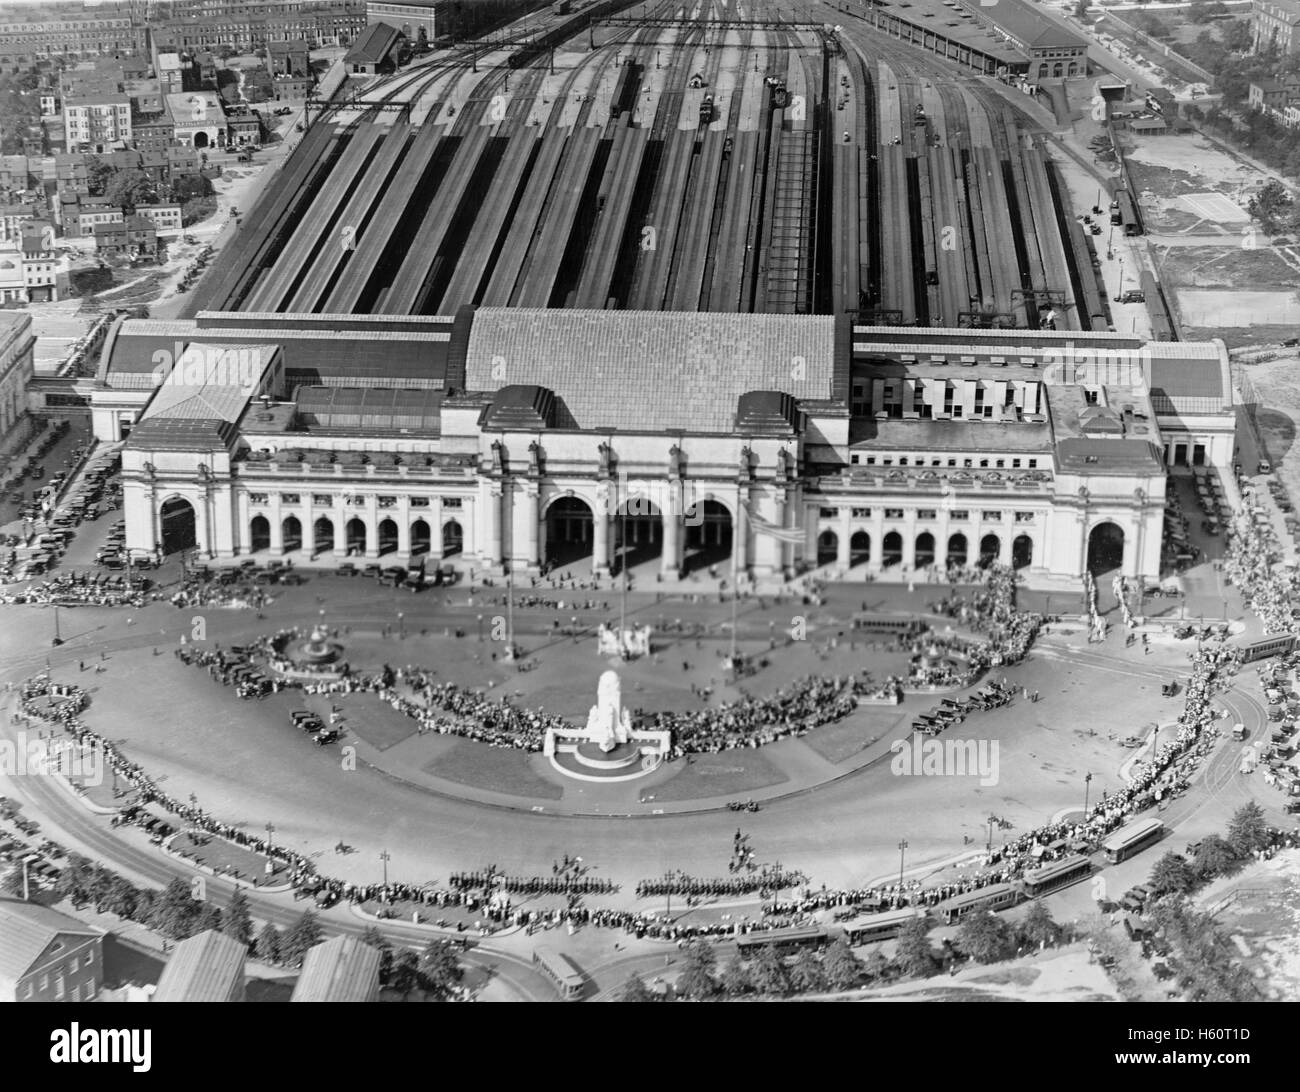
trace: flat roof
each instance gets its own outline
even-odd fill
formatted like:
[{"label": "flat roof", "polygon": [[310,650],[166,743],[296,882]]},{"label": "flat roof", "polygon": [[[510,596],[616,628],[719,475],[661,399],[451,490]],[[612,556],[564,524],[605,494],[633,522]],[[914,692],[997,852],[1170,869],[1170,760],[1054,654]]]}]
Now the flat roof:
[{"label": "flat roof", "polygon": [[1006,64],[1026,63],[1028,59],[1026,55],[981,24],[975,16],[957,7],[947,6],[940,0],[889,0],[878,5],[887,12],[928,31],[940,34],[966,47],[986,53]]}]

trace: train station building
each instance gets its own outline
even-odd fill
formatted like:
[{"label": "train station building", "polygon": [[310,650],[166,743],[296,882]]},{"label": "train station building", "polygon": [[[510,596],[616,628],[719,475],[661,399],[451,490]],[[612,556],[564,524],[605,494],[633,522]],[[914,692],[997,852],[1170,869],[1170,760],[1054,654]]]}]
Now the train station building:
[{"label": "train station building", "polygon": [[735,567],[759,581],[819,568],[834,576],[856,568],[901,574],[952,564],[1007,563],[1033,578],[1076,578],[1086,567],[1154,577],[1160,570],[1167,473],[1233,464],[1235,420],[1226,349],[1221,342],[1152,343],[1115,333],[854,326],[848,317],[501,308],[487,307],[442,317],[201,312],[189,320],[119,319],[105,341],[92,399],[96,436],[122,440],[127,546],[146,555],[190,545],[213,558],[293,556],[304,562],[461,557],[485,570],[525,572],[587,564],[600,574],[649,563],[666,579],[704,566]]}]

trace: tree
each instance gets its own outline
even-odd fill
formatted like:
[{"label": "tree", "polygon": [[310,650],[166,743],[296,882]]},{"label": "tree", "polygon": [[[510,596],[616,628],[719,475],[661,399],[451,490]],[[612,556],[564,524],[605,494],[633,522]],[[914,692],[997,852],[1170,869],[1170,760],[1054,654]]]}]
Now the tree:
[{"label": "tree", "polygon": [[1022,943],[1032,947],[1039,947],[1054,941],[1059,932],[1059,927],[1052,918],[1043,902],[1035,901],[1019,924],[1019,936]]},{"label": "tree", "polygon": [[[54,888],[56,898],[69,900],[76,909],[82,908],[89,901],[92,881],[94,876],[94,865],[90,860],[78,854],[70,854]],[[21,879],[21,865],[19,871]]]},{"label": "tree", "polygon": [[381,984],[387,984],[392,971],[393,963],[393,951],[391,943],[374,925],[367,927],[360,938],[362,942],[379,951],[381,955],[379,971],[379,980]]},{"label": "tree", "polygon": [[1240,857],[1246,857],[1267,846],[1270,839],[1263,812],[1256,802],[1252,801],[1235,811],[1230,821],[1227,840]]},{"label": "tree", "polygon": [[1004,958],[1011,952],[1011,928],[1005,920],[988,909],[969,914],[959,927],[957,935],[957,944],[964,953],[981,963],[992,963]]},{"label": "tree", "polygon": [[1222,28],[1222,43],[1229,50],[1239,53],[1247,52],[1253,44],[1253,33],[1249,20],[1239,19],[1231,22]]},{"label": "tree", "polygon": [[0,892],[7,896],[19,898],[23,897],[24,887],[22,867],[21,863],[17,863],[8,868],[0,880]]},{"label": "tree", "polygon": [[1181,854],[1168,851],[1153,866],[1148,882],[1157,897],[1169,894],[1184,894],[1194,886],[1196,878],[1192,868]]},{"label": "tree", "polygon": [[423,989],[438,1000],[445,1001],[454,995],[464,976],[464,969],[454,947],[446,940],[433,940],[428,944],[421,955],[419,968],[420,982]]},{"label": "tree", "polygon": [[92,196],[103,196],[109,183],[116,172],[111,165],[99,157],[94,155],[85,156],[88,188]]},{"label": "tree", "polygon": [[226,912],[223,933],[247,946],[251,943],[254,935],[253,924],[249,908],[249,901],[242,888],[236,888]]},{"label": "tree", "polygon": [[394,989],[406,996],[419,984],[419,956],[413,949],[403,949],[395,955],[390,976],[389,985]]},{"label": "tree", "polygon": [[790,992],[790,982],[784,964],[776,952],[769,947],[763,947],[756,954],[749,966],[749,976],[754,990],[759,994],[775,996],[783,996]]},{"label": "tree", "polygon": [[753,986],[748,966],[738,953],[734,953],[724,966],[721,973],[720,984],[723,991],[730,997],[742,996],[752,991]]},{"label": "tree", "polygon": [[105,894],[103,905],[105,910],[123,919],[130,919],[134,913],[139,894],[137,890],[131,882],[119,875],[114,875],[108,890]]},{"label": "tree", "polygon": [[713,974],[716,963],[716,952],[713,945],[702,940],[694,940],[686,947],[682,970],[677,982],[677,993],[690,1000],[702,1000],[712,995],[718,989]]},{"label": "tree", "polygon": [[1239,865],[1239,858],[1232,845],[1224,838],[1218,835],[1208,835],[1199,845],[1193,858],[1192,865],[1199,877],[1206,880],[1235,871]]},{"label": "tree", "polygon": [[921,977],[930,975],[935,970],[935,960],[929,939],[930,926],[926,919],[918,918],[906,923],[899,932],[895,962],[905,974]]},{"label": "tree", "polygon": [[621,990],[619,997],[619,1002],[632,1003],[648,1003],[656,999],[640,975],[633,972],[629,976]]},{"label": "tree", "polygon": [[258,935],[255,946],[255,954],[258,959],[269,964],[275,964],[280,961],[281,953],[281,936],[279,930],[273,923],[268,921]]},{"label": "tree", "polygon": [[192,925],[192,935],[211,930],[220,932],[223,919],[223,913],[221,908],[210,902],[202,903]]},{"label": "tree", "polygon": [[823,966],[829,985],[838,990],[846,990],[854,987],[862,980],[864,969],[863,964],[853,952],[843,936],[836,938],[828,947],[823,958]]},{"label": "tree", "polygon": [[154,929],[170,939],[180,940],[192,935],[192,926],[200,905],[192,897],[189,884],[182,877],[175,877],[165,888],[153,909],[149,924]]},{"label": "tree", "polygon": [[863,964],[864,975],[869,982],[881,982],[887,979],[891,972],[891,964],[889,959],[877,948],[870,953]]},{"label": "tree", "polygon": [[152,203],[156,197],[153,183],[147,174],[139,169],[116,171],[106,183],[104,191],[105,198],[113,205],[122,207],[128,215],[133,213],[138,205]]},{"label": "tree", "polygon": [[823,991],[828,983],[828,977],[822,963],[811,950],[803,949],[795,959],[788,972],[789,981],[793,991],[801,993]]},{"label": "tree", "polygon": [[281,955],[284,961],[295,966],[300,966],[308,950],[323,939],[323,930],[313,910],[306,910],[293,925],[285,937],[281,949]]}]

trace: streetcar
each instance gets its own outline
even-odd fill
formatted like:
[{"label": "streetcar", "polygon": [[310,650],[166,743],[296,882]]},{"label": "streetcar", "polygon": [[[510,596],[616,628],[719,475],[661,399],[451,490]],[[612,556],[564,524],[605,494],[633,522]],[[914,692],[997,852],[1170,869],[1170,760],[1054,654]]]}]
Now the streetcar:
[{"label": "streetcar", "polygon": [[981,888],[955,896],[938,904],[935,910],[945,924],[952,925],[959,922],[970,913],[985,910],[996,912],[1016,905],[1021,900],[1021,888],[1017,885],[1009,883],[1002,883]]},{"label": "streetcar", "polygon": [[886,614],[870,612],[860,612],[854,615],[852,622],[854,628],[870,633],[889,634],[905,637],[917,636],[927,628],[925,622],[913,616],[908,615]]},{"label": "streetcar", "polygon": [[878,913],[857,918],[844,924],[844,937],[850,945],[855,947],[894,938],[907,923],[926,918],[926,911],[918,907],[912,907]]},{"label": "streetcar", "polygon": [[1022,878],[1022,887],[1026,898],[1035,898],[1046,895],[1084,879],[1088,877],[1091,871],[1091,862],[1086,856],[1075,854],[1026,872]]},{"label": "streetcar", "polygon": [[1134,821],[1120,829],[1102,844],[1108,864],[1118,863],[1140,852],[1162,838],[1166,828],[1161,820],[1153,818],[1147,818]]},{"label": "streetcar", "polygon": [[569,957],[553,948],[544,946],[534,950],[533,963],[553,984],[564,1001],[576,1001],[580,1000],[585,984],[584,976],[580,973]]},{"label": "streetcar", "polygon": [[756,931],[739,937],[736,942],[741,958],[748,958],[765,948],[771,949],[782,955],[802,949],[819,949],[825,946],[829,939],[828,930],[819,926],[801,926]]}]

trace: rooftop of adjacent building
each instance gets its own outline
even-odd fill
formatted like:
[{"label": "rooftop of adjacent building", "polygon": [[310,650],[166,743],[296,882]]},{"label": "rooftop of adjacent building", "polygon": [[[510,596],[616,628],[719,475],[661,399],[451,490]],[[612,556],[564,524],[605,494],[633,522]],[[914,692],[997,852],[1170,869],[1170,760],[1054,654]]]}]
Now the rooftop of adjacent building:
[{"label": "rooftop of adjacent building", "polygon": [[223,1002],[229,999],[232,991],[243,977],[247,948],[238,941],[214,930],[207,930],[179,942],[165,965],[152,1000],[156,1002]]},{"label": "rooftop of adjacent building", "polygon": [[89,940],[103,936],[102,932],[68,915],[36,903],[0,897],[0,985],[11,989],[51,947],[59,937],[65,935]]}]

